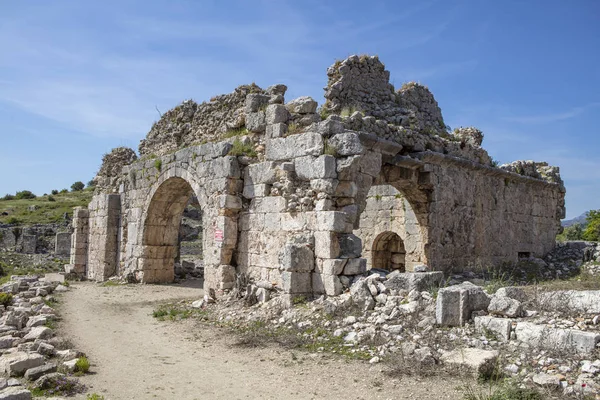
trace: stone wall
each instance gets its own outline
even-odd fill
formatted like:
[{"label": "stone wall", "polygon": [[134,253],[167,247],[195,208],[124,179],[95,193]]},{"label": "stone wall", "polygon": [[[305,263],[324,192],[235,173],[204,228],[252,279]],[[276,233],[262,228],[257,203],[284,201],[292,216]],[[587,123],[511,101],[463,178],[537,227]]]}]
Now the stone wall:
[{"label": "stone wall", "polygon": [[58,256],[69,256],[69,250],[70,246],[62,246],[57,253],[56,248],[56,239],[58,235],[69,235],[70,233],[61,233],[61,231],[70,231],[70,226],[62,224],[37,224],[39,225],[17,226],[6,225],[0,227],[0,251],[8,251],[29,254],[41,253],[42,254],[54,254]]},{"label": "stone wall", "polygon": [[[338,295],[369,267],[411,271],[417,267],[436,270],[464,269],[479,265],[495,265],[527,255],[541,256],[552,248],[564,213],[564,188],[557,169],[542,163],[517,164],[521,170],[495,167],[482,145],[483,133],[475,128],[463,128],[448,133],[434,98],[424,86],[407,84],[395,93],[389,83],[389,74],[377,58],[353,57],[330,68],[324,115],[317,114],[317,102],[306,96],[284,103],[285,85],[276,85],[264,90],[250,84],[200,105],[189,101],[164,114],[140,146],[141,158],[130,162],[97,191],[85,214],[82,209],[75,221],[72,260],[73,268],[99,281],[114,274],[146,283],[172,281],[178,249],[181,214],[193,195],[203,211],[202,238],[206,288],[217,293],[233,288],[237,273],[275,284],[291,296]],[[347,107],[361,108],[353,113],[341,112]]]}]

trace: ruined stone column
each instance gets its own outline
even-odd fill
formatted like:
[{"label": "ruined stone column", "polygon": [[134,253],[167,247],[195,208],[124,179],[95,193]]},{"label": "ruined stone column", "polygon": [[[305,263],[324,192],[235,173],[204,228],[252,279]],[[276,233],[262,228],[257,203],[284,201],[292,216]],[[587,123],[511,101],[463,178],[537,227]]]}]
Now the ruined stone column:
[{"label": "ruined stone column", "polygon": [[118,257],[118,243],[117,243],[120,220],[121,207],[120,206],[120,195],[116,194],[110,194],[95,196],[89,206],[90,210],[89,215],[89,235],[90,239],[89,254],[89,262],[87,272],[87,278],[92,280],[103,281],[114,275],[116,272]]},{"label": "ruined stone column", "polygon": [[70,259],[70,264],[65,266],[65,271],[68,273],[74,273],[80,276],[84,276],[86,273],[88,258],[88,246],[89,224],[89,213],[88,209],[81,207],[74,208],[74,215],[72,225],[74,230],[71,236]]}]

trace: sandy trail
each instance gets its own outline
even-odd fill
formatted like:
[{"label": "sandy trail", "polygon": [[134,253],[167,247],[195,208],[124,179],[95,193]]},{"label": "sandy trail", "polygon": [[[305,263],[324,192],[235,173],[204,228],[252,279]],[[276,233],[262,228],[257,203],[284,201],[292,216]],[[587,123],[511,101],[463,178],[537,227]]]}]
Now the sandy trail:
[{"label": "sandy trail", "polygon": [[82,377],[81,381],[90,387],[89,393],[95,392],[104,395],[107,400],[128,399],[356,399],[460,399],[462,394],[454,389],[464,382],[445,378],[417,378],[391,379],[383,374],[381,366],[356,361],[349,361],[326,355],[298,351],[292,352],[273,345],[259,350],[232,346],[233,338],[217,328],[207,327],[192,320],[180,322],[159,322],[150,315],[159,302],[201,298],[202,288],[177,285],[135,285],[104,287],[91,283],[77,283],[62,297],[60,308],[62,334],[72,339],[77,348],[85,352],[91,360],[93,374]]}]

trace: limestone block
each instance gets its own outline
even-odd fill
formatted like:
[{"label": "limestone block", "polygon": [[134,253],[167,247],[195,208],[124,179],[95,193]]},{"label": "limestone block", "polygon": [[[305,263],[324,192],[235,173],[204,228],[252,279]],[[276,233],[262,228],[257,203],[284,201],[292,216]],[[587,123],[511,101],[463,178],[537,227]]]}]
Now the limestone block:
[{"label": "limestone block", "polygon": [[267,184],[273,184],[277,179],[277,174],[276,163],[272,162],[262,162],[260,163],[252,164],[246,167],[244,171],[244,179],[245,185]]},{"label": "limestone block", "polygon": [[210,163],[212,174],[212,178],[228,178],[230,177],[237,178],[241,177],[241,174],[238,162],[236,157],[232,156],[225,156],[214,159]]},{"label": "limestone block", "polygon": [[41,376],[49,374],[57,371],[57,366],[54,364],[45,364],[40,366],[32,368],[27,369],[24,375],[25,378],[31,381],[34,381],[41,377]]},{"label": "limestone block", "polygon": [[348,260],[346,259],[324,259],[318,258],[316,264],[316,271],[322,274],[331,275],[341,275]]},{"label": "limestone block", "polygon": [[362,144],[359,137],[357,133],[351,132],[343,132],[345,133],[340,133],[333,136],[329,139],[328,144],[336,149],[337,154],[341,156],[347,156],[363,154],[366,150]]},{"label": "limestone block", "polygon": [[245,103],[245,113],[251,113],[258,112],[262,108],[268,104],[270,97],[266,95],[257,93],[251,93],[246,96]]},{"label": "limestone block", "polygon": [[335,196],[342,197],[355,197],[358,192],[358,188],[355,182],[351,181],[339,181],[335,191]]},{"label": "limestone block", "polygon": [[218,204],[219,208],[223,209],[238,210],[242,208],[242,203],[241,199],[237,196],[231,195],[221,195],[219,196],[218,197]]},{"label": "limestone block", "polygon": [[488,316],[478,316],[474,318],[475,326],[476,331],[480,333],[484,334],[488,331],[494,333],[499,340],[506,341],[510,340],[510,334],[512,325],[512,321],[508,319],[503,318],[499,318]]},{"label": "limestone block", "polygon": [[362,252],[362,240],[357,236],[353,234],[341,234],[338,238],[340,246],[340,258],[353,258],[360,257]]},{"label": "limestone block", "polygon": [[44,364],[44,357],[39,354],[35,353],[15,352],[17,353],[4,354],[0,360],[0,370],[7,374],[9,376],[22,376],[28,369],[37,367]]},{"label": "limestone block", "polygon": [[268,213],[264,215],[264,231],[269,232],[277,232],[281,231],[281,214],[277,213]]},{"label": "limestone block", "polygon": [[215,278],[217,282],[222,282],[226,283],[231,282],[235,282],[236,276],[235,267],[228,265],[219,265],[215,271]]},{"label": "limestone block", "polygon": [[314,253],[307,245],[291,244],[286,244],[280,253],[279,257],[280,269],[291,272],[311,272],[314,268]]},{"label": "limestone block", "polygon": [[316,213],[316,229],[320,231],[345,232],[346,228],[346,214],[342,212],[336,211],[320,211]]},{"label": "limestone block", "polygon": [[290,101],[285,106],[290,113],[306,114],[315,113],[318,105],[318,103],[309,96],[302,96],[298,98]]},{"label": "limestone block", "polygon": [[343,291],[343,287],[339,278],[337,275],[322,274],[318,273],[312,273],[312,284],[313,292],[320,294],[326,293],[329,296],[336,296],[340,295]]},{"label": "limestone block", "polygon": [[315,253],[316,257],[327,259],[334,259],[339,257],[340,251],[340,246],[337,234],[329,231],[314,231],[315,247]]},{"label": "limestone block", "polygon": [[255,197],[264,197],[269,196],[271,186],[266,184],[260,184],[256,185],[248,185],[244,186],[243,192],[243,196],[248,199],[251,199]]},{"label": "limestone block", "polygon": [[546,349],[560,350],[585,354],[593,352],[600,339],[600,335],[596,333],[577,330],[553,328],[528,322],[518,322],[515,331],[517,340],[528,344],[532,347]]},{"label": "limestone block", "polygon": [[323,137],[317,133],[309,132],[292,135],[284,138],[275,138],[268,141],[266,147],[266,160],[288,160],[293,158],[305,156],[309,155],[314,156],[320,156],[323,152]]},{"label": "limestone block", "polygon": [[442,354],[441,361],[446,364],[460,367],[464,367],[472,371],[475,377],[487,378],[491,376],[496,372],[498,355],[500,354],[495,350],[484,350],[473,348],[461,348]]},{"label": "limestone block", "polygon": [[56,234],[55,241],[55,254],[58,256],[63,256],[67,257],[70,255],[71,245],[71,232],[60,232]]},{"label": "limestone block", "polygon": [[517,300],[507,297],[502,296],[494,295],[491,299],[490,303],[488,307],[488,311],[490,314],[504,316],[511,318],[519,317],[522,315],[523,311],[521,303]]},{"label": "limestone block", "polygon": [[256,213],[277,213],[285,211],[286,207],[286,199],[281,196],[270,196],[268,197],[256,198],[252,199],[250,206],[250,210]]},{"label": "limestone block", "polygon": [[287,124],[283,123],[274,123],[276,124],[267,125],[266,128],[266,136],[269,138],[278,138],[283,137],[287,134],[288,130],[288,128]]},{"label": "limestone block", "polygon": [[35,254],[37,249],[37,236],[35,235],[23,235],[22,240],[22,252],[25,254]]},{"label": "limestone block", "polygon": [[367,265],[367,260],[363,258],[353,258],[349,259],[345,266],[343,272],[344,275],[360,275],[365,273]]},{"label": "limestone block", "polygon": [[289,294],[312,293],[312,273],[306,273],[294,272],[282,271],[281,274],[282,288],[284,292]]},{"label": "limestone block", "polygon": [[307,180],[316,179],[321,179],[336,178],[336,161],[334,157],[329,155],[323,155],[315,158],[311,156],[299,157],[294,160],[295,170],[299,179]]},{"label": "limestone block", "polygon": [[374,152],[370,151],[363,155],[360,160],[360,171],[374,178],[378,177],[381,170],[382,160],[382,154],[378,152]]},{"label": "limestone block", "polygon": [[551,309],[555,308],[562,309],[567,309],[574,313],[581,313],[590,315],[595,314],[600,314],[600,290],[588,290],[584,291],[555,291],[539,294],[538,299],[541,306],[547,309]]},{"label": "limestone block", "polygon": [[284,105],[278,104],[272,104],[266,107],[266,124],[270,125],[271,124],[283,123],[287,123],[290,116],[288,111]]},{"label": "limestone block", "polygon": [[448,326],[461,326],[470,319],[472,311],[486,310],[490,301],[488,296],[481,287],[474,285],[469,282],[466,282],[461,284],[439,289],[436,305],[436,321],[439,325]]},{"label": "limestone block", "polygon": [[0,393],[0,400],[32,400],[32,395],[30,391],[21,386],[13,386],[3,389]]},{"label": "limestone block", "polygon": [[265,131],[266,125],[266,116],[264,111],[259,111],[255,112],[249,113],[246,116],[246,127],[250,132],[261,133]]},{"label": "limestone block", "polygon": [[311,188],[317,192],[321,192],[330,195],[334,195],[338,184],[339,183],[337,179],[314,179],[310,181]]}]

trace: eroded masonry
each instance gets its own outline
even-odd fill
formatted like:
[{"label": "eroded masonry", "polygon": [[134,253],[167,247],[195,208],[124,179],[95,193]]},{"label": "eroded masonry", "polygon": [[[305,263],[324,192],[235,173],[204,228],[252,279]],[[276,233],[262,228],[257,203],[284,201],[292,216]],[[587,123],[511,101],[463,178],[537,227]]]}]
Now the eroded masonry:
[{"label": "eroded masonry", "polygon": [[323,107],[308,96],[285,102],[286,85],[274,85],[264,90],[254,85],[243,86],[200,105],[189,99],[163,115],[139,146],[139,159],[132,149],[119,148],[106,155],[96,180],[97,190],[87,209],[76,209],[69,270],[99,281],[116,275],[147,284],[174,280],[174,264],[179,256],[179,225],[184,208],[192,198],[202,211],[202,251],[204,262],[205,287],[219,292],[233,288],[237,274],[247,274],[251,279],[271,282],[290,295],[340,294],[353,278],[371,268],[405,271],[465,269],[515,261],[520,257],[543,256],[553,248],[564,212],[564,187],[556,167],[526,160],[497,167],[482,147],[483,133],[475,128],[460,128],[449,133],[433,95],[421,84],[409,83],[396,90],[389,82],[389,73],[377,57],[353,56],[330,67]]}]

